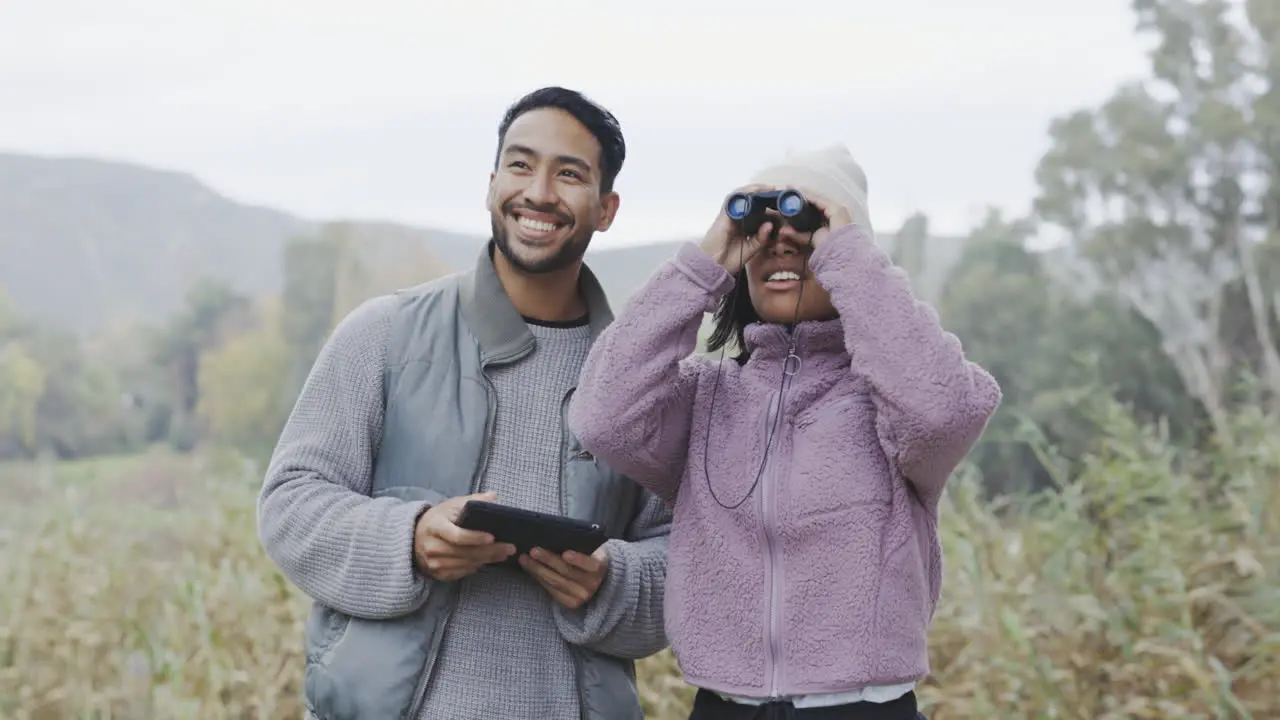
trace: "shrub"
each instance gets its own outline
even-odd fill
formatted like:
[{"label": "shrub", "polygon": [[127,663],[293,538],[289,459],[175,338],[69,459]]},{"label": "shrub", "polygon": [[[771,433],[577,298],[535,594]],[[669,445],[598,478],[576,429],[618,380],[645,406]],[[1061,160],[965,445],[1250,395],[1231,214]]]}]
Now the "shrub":
[{"label": "shrub", "polygon": [[[931,720],[991,718],[1280,718],[1280,493],[1280,425],[1260,415],[1237,418],[1232,443],[1200,456],[1173,448],[1155,428],[1137,427],[1120,408],[1106,404],[1099,411],[1107,440],[1059,494],[996,505],[981,500],[976,478],[960,475],[942,512],[947,579],[931,635],[933,676],[919,691]],[[275,570],[257,544],[253,523],[257,476],[226,463],[211,468],[203,458],[155,454],[131,459],[0,469],[0,538],[0,716],[8,718],[298,718],[304,600]],[[668,653],[644,661],[640,677],[648,718],[686,718],[691,696]]]}]

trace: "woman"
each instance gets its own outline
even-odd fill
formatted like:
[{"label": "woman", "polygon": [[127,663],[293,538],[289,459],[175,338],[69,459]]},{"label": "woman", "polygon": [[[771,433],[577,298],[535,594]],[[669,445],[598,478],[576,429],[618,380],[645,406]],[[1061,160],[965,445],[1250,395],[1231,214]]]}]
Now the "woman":
[{"label": "woman", "polygon": [[[691,718],[795,717],[912,720],[918,716],[913,685],[928,673],[926,634],[940,591],[941,551],[937,533],[938,503],[949,475],[978,439],[1000,400],[999,387],[987,372],[965,359],[959,341],[940,327],[936,313],[913,296],[908,279],[873,242],[866,206],[866,178],[845,148],[837,146],[795,155],[758,173],[748,191],[796,189],[819,211],[819,228],[797,227],[773,210],[753,237],[722,211],[700,244],[688,243],[634,296],[591,351],[570,411],[570,423],[584,448],[674,505],[666,594],[668,635],[687,681],[699,689]],[[740,351],[734,363],[693,355],[703,314],[717,307],[711,350],[735,341]]]}]

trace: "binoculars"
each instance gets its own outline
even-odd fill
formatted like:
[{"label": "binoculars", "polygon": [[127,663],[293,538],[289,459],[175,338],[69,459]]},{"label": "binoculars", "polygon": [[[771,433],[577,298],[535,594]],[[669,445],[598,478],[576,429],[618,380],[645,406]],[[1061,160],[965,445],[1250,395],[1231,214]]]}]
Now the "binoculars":
[{"label": "binoculars", "polygon": [[774,210],[781,216],[783,221],[796,230],[803,232],[812,232],[823,226],[826,221],[825,214],[817,207],[807,201],[799,191],[792,189],[756,192],[752,193],[735,193],[728,198],[725,205],[725,211],[729,218],[738,222],[746,235],[754,235],[767,218],[767,210]]}]

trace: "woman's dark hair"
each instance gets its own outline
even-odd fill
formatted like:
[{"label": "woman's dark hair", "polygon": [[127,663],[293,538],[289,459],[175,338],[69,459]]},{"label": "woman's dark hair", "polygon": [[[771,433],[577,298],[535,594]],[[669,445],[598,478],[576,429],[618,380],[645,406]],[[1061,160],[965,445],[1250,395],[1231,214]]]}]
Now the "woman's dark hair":
[{"label": "woman's dark hair", "polygon": [[746,363],[749,353],[746,347],[745,332],[746,327],[761,320],[752,303],[749,292],[745,268],[737,273],[733,290],[721,299],[713,315],[713,330],[707,341],[707,350],[712,353],[733,344],[738,351],[734,358],[739,364]]},{"label": "woman's dark hair", "polygon": [[568,113],[584,126],[597,140],[601,149],[601,193],[610,192],[625,160],[626,147],[621,127],[614,115],[579,92],[556,86],[551,86],[532,91],[518,100],[507,109],[498,127],[498,148],[495,165],[500,158],[507,132],[513,122],[522,115],[530,111],[548,108],[558,109]]}]

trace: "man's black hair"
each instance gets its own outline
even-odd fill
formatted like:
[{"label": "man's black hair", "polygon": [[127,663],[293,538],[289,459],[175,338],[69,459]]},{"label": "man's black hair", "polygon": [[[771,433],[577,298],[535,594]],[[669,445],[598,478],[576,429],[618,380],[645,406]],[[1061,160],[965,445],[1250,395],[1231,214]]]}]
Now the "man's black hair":
[{"label": "man's black hair", "polygon": [[508,108],[501,121],[498,132],[498,148],[495,160],[495,169],[500,158],[506,135],[512,123],[523,114],[535,110],[549,108],[559,109],[569,114],[586,127],[598,142],[601,148],[600,168],[602,193],[610,192],[625,160],[626,148],[621,127],[614,115],[576,91],[552,85],[533,91],[518,100]]}]

